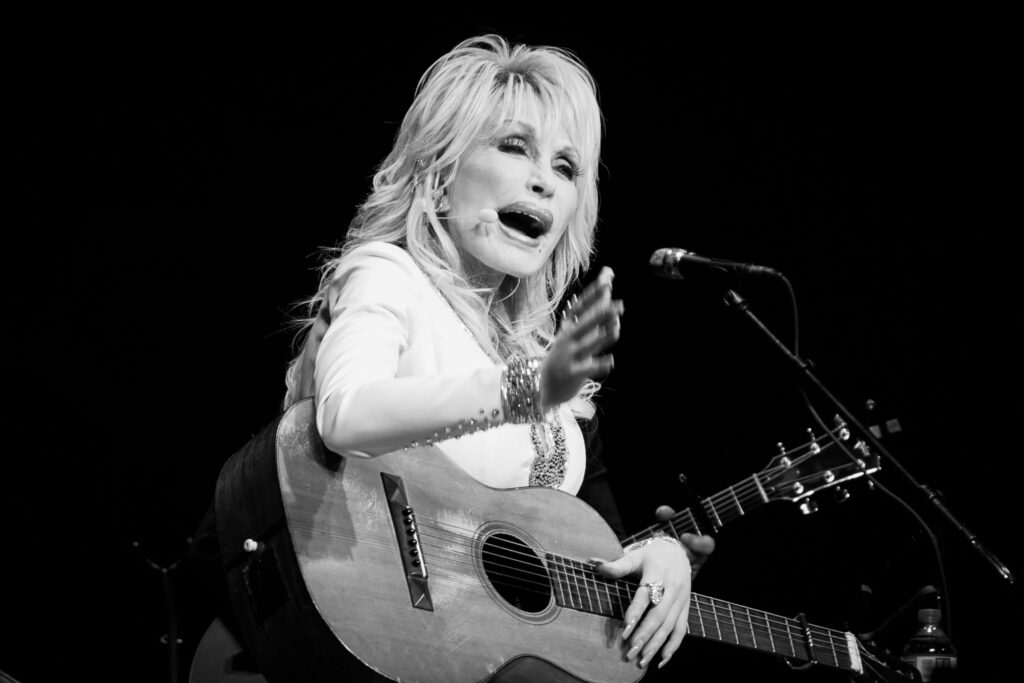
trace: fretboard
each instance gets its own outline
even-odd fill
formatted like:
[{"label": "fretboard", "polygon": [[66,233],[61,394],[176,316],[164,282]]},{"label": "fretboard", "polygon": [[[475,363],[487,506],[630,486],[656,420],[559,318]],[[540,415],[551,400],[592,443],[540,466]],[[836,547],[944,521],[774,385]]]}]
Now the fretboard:
[{"label": "fretboard", "polygon": [[[814,662],[846,671],[861,672],[861,663],[857,641],[852,634],[806,623],[800,619],[777,615],[691,592],[688,622],[690,635],[786,657],[797,662]],[[545,557],[557,604],[561,607],[614,618],[622,618],[638,587],[636,583],[605,578],[597,574],[591,565],[549,553]]]},{"label": "fretboard", "polygon": [[[667,534],[677,538],[683,533],[693,533],[704,534],[719,530],[726,523],[743,516],[746,512],[771,501],[765,489],[766,481],[762,480],[759,474],[755,474],[700,502],[706,521],[703,525],[695,512],[688,508],[677,513],[667,521],[647,528],[623,540],[624,545],[639,540],[661,533]],[[709,524],[712,528],[704,528]]]}]

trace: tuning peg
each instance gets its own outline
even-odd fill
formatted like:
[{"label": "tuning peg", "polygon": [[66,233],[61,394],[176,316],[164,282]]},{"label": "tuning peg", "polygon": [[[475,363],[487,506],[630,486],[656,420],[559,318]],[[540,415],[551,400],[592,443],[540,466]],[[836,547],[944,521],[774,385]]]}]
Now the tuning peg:
[{"label": "tuning peg", "polygon": [[800,511],[805,515],[810,515],[816,513],[818,510],[818,505],[815,501],[811,500],[806,500],[801,502],[799,506]]},{"label": "tuning peg", "polygon": [[845,487],[839,486],[834,489],[834,498],[837,503],[842,503],[847,501],[850,497],[850,493]]},{"label": "tuning peg", "polygon": [[839,414],[834,414],[832,419],[834,427],[833,433],[842,441],[847,441],[850,437],[850,433],[845,421]]},{"label": "tuning peg", "polygon": [[810,442],[809,450],[814,454],[820,453],[821,449],[811,428],[808,428],[807,431]]}]

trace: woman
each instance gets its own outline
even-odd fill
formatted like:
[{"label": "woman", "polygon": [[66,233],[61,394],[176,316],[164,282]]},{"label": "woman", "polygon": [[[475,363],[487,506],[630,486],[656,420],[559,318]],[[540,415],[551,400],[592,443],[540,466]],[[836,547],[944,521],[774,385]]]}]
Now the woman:
[{"label": "woman", "polygon": [[[309,303],[311,316],[302,351],[289,368],[285,404],[313,395],[318,429],[327,447],[347,457],[370,457],[412,445],[435,445],[478,481],[491,487],[550,486],[575,494],[583,483],[586,459],[584,437],[578,422],[593,418],[595,383],[613,369],[610,349],[619,336],[622,302],[612,298],[613,273],[607,268],[556,316],[570,286],[589,266],[598,208],[597,177],[602,122],[591,75],[571,54],[555,48],[512,47],[495,35],[465,41],[433,64],[423,76],[391,152],[374,177],[373,188],[350,226],[344,247],[325,265],[321,288]],[[626,548],[623,557],[614,561],[593,560],[607,577],[640,575],[642,583],[626,612],[623,633],[628,658],[645,668],[659,651],[663,666],[679,646],[686,631],[692,565],[685,550],[676,540],[663,537]],[[709,538],[695,544],[699,559],[711,551]]]}]

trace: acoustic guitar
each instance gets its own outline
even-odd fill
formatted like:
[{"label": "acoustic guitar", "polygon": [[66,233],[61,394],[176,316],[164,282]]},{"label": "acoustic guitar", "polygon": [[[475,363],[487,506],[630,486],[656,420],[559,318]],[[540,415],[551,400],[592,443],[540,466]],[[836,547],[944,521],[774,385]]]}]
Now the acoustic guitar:
[{"label": "acoustic guitar", "polygon": [[[548,488],[491,489],[472,479],[435,447],[411,448],[369,459],[343,458],[324,448],[315,427],[310,399],[293,405],[226,463],[218,480],[215,508],[231,598],[247,649],[268,681],[314,681],[517,682],[554,681],[631,682],[645,673],[623,657],[622,616],[638,586],[634,581],[605,579],[584,558],[620,556],[620,541],[595,511],[574,496]],[[883,681],[906,681],[853,635],[694,593],[689,614],[690,637],[706,638]]]}]

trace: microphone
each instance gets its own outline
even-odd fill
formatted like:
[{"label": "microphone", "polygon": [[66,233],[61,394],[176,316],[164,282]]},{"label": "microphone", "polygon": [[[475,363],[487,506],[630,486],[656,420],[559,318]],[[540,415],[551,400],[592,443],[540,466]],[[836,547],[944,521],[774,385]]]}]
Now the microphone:
[{"label": "microphone", "polygon": [[483,223],[494,223],[498,222],[498,215],[496,211],[492,209],[486,208],[480,211],[478,215],[479,221]]},{"label": "microphone", "polygon": [[650,265],[657,275],[670,279],[682,280],[688,278],[712,277],[726,275],[741,275],[783,277],[780,272],[764,266],[704,257],[680,248],[662,248],[655,251],[650,258]]}]

